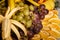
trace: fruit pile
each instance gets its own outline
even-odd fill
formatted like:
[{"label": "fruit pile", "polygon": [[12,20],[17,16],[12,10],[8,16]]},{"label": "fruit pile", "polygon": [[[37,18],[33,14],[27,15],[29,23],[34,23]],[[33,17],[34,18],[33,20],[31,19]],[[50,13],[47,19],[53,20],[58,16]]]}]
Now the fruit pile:
[{"label": "fruit pile", "polygon": [[[43,20],[45,18],[45,15],[47,15],[49,13],[49,10],[48,9],[46,9],[46,6],[44,4],[41,4],[40,6],[35,6],[35,5],[33,5],[30,3],[28,1],[26,2],[26,0],[21,2],[17,4],[16,2],[16,6],[20,6],[20,7],[23,7],[23,9],[22,10],[20,10],[18,12],[17,11],[15,15],[13,15],[12,19],[16,20],[22,23],[22,24],[25,25],[26,29],[28,30],[27,36],[28,35],[28,39],[32,38],[35,34],[38,34],[43,27],[42,22],[41,20]],[[30,4],[30,5],[27,5]],[[28,2],[28,3],[27,2]]]},{"label": "fruit pile", "polygon": [[[56,38],[60,38],[60,34],[59,30],[60,32],[60,27],[57,25],[60,24],[60,22],[59,24],[60,20],[57,15],[58,12],[55,10],[55,2],[54,4],[55,0],[12,0],[8,1],[5,2],[8,2],[7,5],[6,9],[8,7],[7,13],[6,11],[4,13],[6,12],[6,15],[5,13],[3,17],[2,15],[4,14],[1,15],[0,16],[1,19],[0,20],[1,21],[0,24],[2,21],[2,29],[3,33],[2,31],[2,38],[8,40],[13,40],[11,39],[16,40],[56,40]],[[3,35],[4,32],[6,34]],[[8,35],[6,35],[7,32]],[[9,29],[13,29],[11,30],[10,30]],[[10,31],[8,32],[8,30]],[[2,4],[1,5],[2,7]],[[5,5],[6,7],[6,4]],[[4,11],[4,8],[3,9]],[[11,25],[11,28],[10,27]],[[4,30],[5,29],[7,30]]]}]

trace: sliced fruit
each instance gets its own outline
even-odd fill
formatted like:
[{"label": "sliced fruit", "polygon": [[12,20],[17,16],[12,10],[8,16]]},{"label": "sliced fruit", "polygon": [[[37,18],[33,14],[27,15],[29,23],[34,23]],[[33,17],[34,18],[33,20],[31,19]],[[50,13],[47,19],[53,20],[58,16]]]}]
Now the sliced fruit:
[{"label": "sliced fruit", "polygon": [[60,24],[60,19],[56,18],[51,18],[48,22]]},{"label": "sliced fruit", "polygon": [[9,37],[10,37],[11,25],[11,23],[9,19],[4,19],[2,23],[2,38],[3,40]]},{"label": "sliced fruit", "polygon": [[48,37],[49,35],[49,33],[45,31],[42,31],[38,34],[40,34],[41,38],[43,38],[43,39]]},{"label": "sliced fruit", "polygon": [[20,34],[17,28],[12,24],[11,23],[11,28],[17,36],[18,40],[21,38]]},{"label": "sliced fruit", "polygon": [[24,25],[19,22],[15,20],[11,20],[12,23],[17,26],[24,31],[25,35],[27,35],[27,31]]},{"label": "sliced fruit", "polygon": [[50,35],[56,38],[60,38],[60,32],[52,28],[52,30],[47,31]]}]

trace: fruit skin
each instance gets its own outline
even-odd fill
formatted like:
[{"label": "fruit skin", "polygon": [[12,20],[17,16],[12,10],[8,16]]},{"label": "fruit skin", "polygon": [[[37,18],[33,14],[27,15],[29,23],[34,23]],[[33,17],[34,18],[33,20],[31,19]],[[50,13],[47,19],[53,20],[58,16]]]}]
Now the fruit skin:
[{"label": "fruit skin", "polygon": [[46,9],[51,10],[53,10],[55,6],[54,1],[52,0],[48,0],[43,3],[41,4],[44,4],[46,7]]}]

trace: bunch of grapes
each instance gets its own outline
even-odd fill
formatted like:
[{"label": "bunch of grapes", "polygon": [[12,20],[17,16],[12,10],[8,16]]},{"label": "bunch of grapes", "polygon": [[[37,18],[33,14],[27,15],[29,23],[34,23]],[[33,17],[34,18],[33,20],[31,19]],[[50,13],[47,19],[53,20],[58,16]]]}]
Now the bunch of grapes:
[{"label": "bunch of grapes", "polygon": [[35,16],[33,20],[32,25],[29,29],[28,34],[29,39],[33,37],[35,35],[33,34],[38,34],[43,27],[41,20],[42,20],[46,17],[44,16],[47,15],[49,11],[46,9],[45,10],[45,5],[41,4],[40,7],[33,6],[35,7],[33,8],[35,8],[33,12],[34,12],[34,16]]},{"label": "bunch of grapes", "polygon": [[[30,8],[31,10],[34,10],[33,6],[32,5],[29,6],[26,4],[23,3],[23,2],[18,3],[18,4],[16,3],[17,6],[19,5],[20,7],[25,7],[17,12],[16,12],[16,14],[14,15],[13,16],[12,19],[16,20],[20,22],[26,26],[26,28],[28,28],[31,27],[32,24],[32,19],[33,19],[33,12],[32,11],[30,11]],[[32,9],[31,8],[32,8]]]}]

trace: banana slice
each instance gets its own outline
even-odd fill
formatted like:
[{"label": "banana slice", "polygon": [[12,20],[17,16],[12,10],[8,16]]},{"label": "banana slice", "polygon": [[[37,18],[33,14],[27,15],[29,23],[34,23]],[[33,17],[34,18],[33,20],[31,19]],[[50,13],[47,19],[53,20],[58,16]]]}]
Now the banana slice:
[{"label": "banana slice", "polygon": [[10,7],[9,6],[6,12],[5,17],[7,17],[10,11]]},{"label": "banana slice", "polygon": [[18,30],[17,29],[13,24],[11,24],[11,28],[17,36],[18,40],[20,40],[21,37]]},{"label": "banana slice", "polygon": [[10,37],[10,33],[11,29],[10,26],[11,28],[11,24],[9,19],[4,19],[2,23],[2,39],[6,39],[6,38]]},{"label": "banana slice", "polygon": [[9,37],[3,40],[14,40],[10,37],[12,36]]},{"label": "banana slice", "polygon": [[24,25],[22,25],[22,24],[15,20],[11,20],[12,23],[20,28],[24,31],[25,35],[27,35],[27,31]]}]

